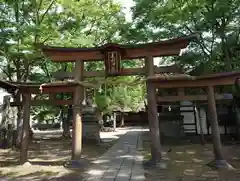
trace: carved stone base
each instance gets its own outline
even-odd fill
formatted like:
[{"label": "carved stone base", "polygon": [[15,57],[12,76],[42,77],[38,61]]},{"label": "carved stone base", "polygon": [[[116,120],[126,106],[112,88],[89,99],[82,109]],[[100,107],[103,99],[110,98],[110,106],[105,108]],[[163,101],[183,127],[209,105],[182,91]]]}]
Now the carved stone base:
[{"label": "carved stone base", "polygon": [[100,128],[99,124],[95,123],[90,123],[86,124],[83,124],[83,139],[84,143],[86,140],[86,142],[88,141],[92,142],[99,143],[101,139],[100,138]]}]

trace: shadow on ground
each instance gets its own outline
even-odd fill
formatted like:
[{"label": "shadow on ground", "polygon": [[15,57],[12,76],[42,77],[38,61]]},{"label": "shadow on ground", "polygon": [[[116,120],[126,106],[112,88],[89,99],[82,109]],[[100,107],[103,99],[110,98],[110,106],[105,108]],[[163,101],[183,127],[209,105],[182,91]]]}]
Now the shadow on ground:
[{"label": "shadow on ground", "polygon": [[[207,144],[201,146],[200,138],[195,136],[190,136],[181,139],[179,138],[165,138],[163,141],[163,161],[167,164],[167,168],[162,170],[153,168],[145,167],[145,176],[147,181],[155,180],[188,181],[214,181],[218,180],[231,181],[235,181],[240,180],[240,145],[235,142],[231,142],[231,144],[224,144],[223,148],[224,154],[229,163],[231,163],[236,169],[236,171],[218,170],[211,168],[207,165],[214,157],[212,151],[212,144],[208,142]],[[145,159],[150,159],[150,141],[148,132],[146,132],[142,135],[143,145],[143,152]]]},{"label": "shadow on ground", "polygon": [[[19,150],[15,149],[0,149],[0,181],[15,181],[19,180],[34,181],[42,181],[47,180],[54,181],[69,180],[67,181],[76,180],[82,180],[81,174],[84,170],[71,170],[67,169],[63,166],[66,162],[70,160],[71,152],[71,140],[67,140],[59,138],[60,134],[56,134],[51,137],[52,132],[50,132],[41,136],[41,133],[37,133],[32,143],[30,144],[28,153],[29,163],[22,166],[18,165],[19,155]],[[106,144],[101,144],[101,146],[94,144],[83,144],[83,152],[82,157],[87,159],[90,161],[94,161],[111,147],[118,139],[114,140],[106,140],[109,142]]]}]

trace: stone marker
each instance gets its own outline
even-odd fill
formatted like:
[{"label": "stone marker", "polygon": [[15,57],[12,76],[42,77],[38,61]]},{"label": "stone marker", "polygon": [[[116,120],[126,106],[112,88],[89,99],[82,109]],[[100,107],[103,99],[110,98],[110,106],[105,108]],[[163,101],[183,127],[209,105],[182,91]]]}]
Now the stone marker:
[{"label": "stone marker", "polygon": [[99,112],[96,106],[93,106],[91,98],[87,98],[86,100],[86,104],[83,107],[82,113],[83,129],[83,141],[87,141],[94,142],[98,144],[101,142],[100,137],[100,127],[101,129],[99,122]]}]

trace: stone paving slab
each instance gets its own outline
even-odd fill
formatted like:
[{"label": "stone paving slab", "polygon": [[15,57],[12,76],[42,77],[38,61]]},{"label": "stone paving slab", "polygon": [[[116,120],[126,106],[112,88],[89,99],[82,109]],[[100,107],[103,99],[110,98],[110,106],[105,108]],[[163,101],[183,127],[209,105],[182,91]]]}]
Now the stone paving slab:
[{"label": "stone paving slab", "polygon": [[137,150],[142,148],[142,142],[140,136],[143,130],[142,128],[131,128],[126,134],[120,137],[119,141],[104,154],[98,160],[94,161],[92,166],[89,170],[85,172],[85,177],[84,181],[143,181],[145,180],[143,167],[142,166],[143,157],[141,152]]}]

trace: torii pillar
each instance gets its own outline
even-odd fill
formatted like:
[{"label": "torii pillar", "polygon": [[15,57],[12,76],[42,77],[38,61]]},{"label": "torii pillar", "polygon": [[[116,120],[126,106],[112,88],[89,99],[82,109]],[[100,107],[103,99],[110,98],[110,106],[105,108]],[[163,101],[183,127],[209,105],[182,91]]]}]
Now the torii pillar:
[{"label": "torii pillar", "polygon": [[226,168],[231,170],[235,169],[225,160],[222,148],[220,133],[219,129],[218,118],[217,114],[215,96],[214,91],[214,87],[212,86],[208,86],[208,96],[207,94],[208,102],[208,106],[210,119],[213,143],[213,152],[215,157],[213,161],[208,165],[210,165],[217,168]]},{"label": "torii pillar", "polygon": [[[148,81],[147,82],[147,98],[148,106],[147,104],[148,110],[148,118],[150,131],[151,147],[151,155],[152,157],[149,163],[148,161],[147,164],[156,165],[160,163],[162,157],[161,153],[160,134],[159,123],[157,107],[156,96],[156,89],[152,83]],[[154,71],[154,64],[153,57],[151,56],[146,56],[145,59],[146,75],[148,76],[152,76],[155,74]]]},{"label": "torii pillar", "polygon": [[[78,161],[81,159],[82,147],[82,122],[81,115],[82,103],[84,99],[84,87],[81,85],[77,85],[79,86],[76,86],[73,96],[73,120],[72,139],[72,161]],[[75,62],[74,77],[75,81],[83,81],[84,62],[79,60]]]}]

